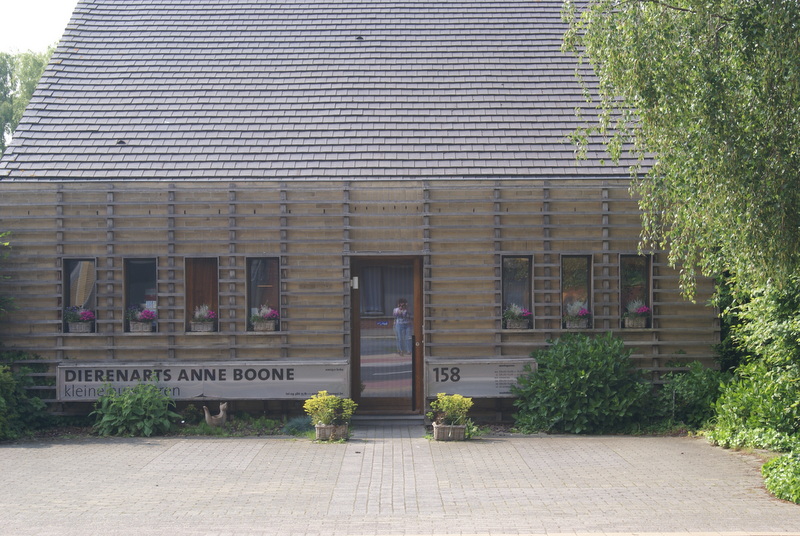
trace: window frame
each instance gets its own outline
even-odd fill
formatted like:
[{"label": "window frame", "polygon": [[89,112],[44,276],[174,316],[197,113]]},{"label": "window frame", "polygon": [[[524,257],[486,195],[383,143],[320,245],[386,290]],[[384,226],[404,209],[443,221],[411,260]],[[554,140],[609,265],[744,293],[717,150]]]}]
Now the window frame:
[{"label": "window frame", "polygon": [[[219,257],[185,257],[184,262],[184,288],[185,310],[185,325],[186,331],[190,331],[189,327],[196,307],[206,304],[217,316],[216,323],[218,327],[221,319],[219,308]],[[211,284],[195,282],[195,278],[209,275],[212,279]],[[213,266],[202,266],[202,263],[213,264]]]},{"label": "window frame", "polygon": [[[263,257],[247,257],[245,261],[246,287],[246,327],[247,331],[254,331],[250,318],[258,309],[262,305],[267,305],[281,313],[282,298],[281,277],[281,265],[279,257],[271,256],[265,256]],[[253,285],[259,285],[253,280],[252,265],[253,261],[266,261],[268,274],[274,266],[274,275],[275,279],[274,283],[275,303],[255,303],[252,301],[256,298],[259,302],[264,301],[254,295]],[[280,331],[280,316],[276,322],[276,331]]]},{"label": "window frame", "polygon": [[[501,295],[502,313],[513,303],[532,312],[529,318],[528,327],[531,327],[534,321],[533,308],[533,255],[503,255],[501,259]],[[522,291],[522,303],[518,303],[509,297],[509,287],[511,283],[506,277],[506,260],[522,260],[527,261],[527,267],[524,284],[525,288]]]},{"label": "window frame", "polygon": [[[158,257],[131,257],[123,259],[123,288],[124,310],[127,314],[128,309],[135,305],[140,305],[140,303],[134,303],[134,298],[132,297],[131,280],[132,264],[137,262],[152,261],[153,278],[152,282],[155,293],[152,300],[145,300],[145,306],[158,314]],[[126,313],[123,318],[125,332],[130,332],[130,328],[129,324],[126,320]],[[158,321],[153,321],[156,331],[158,330]],[[147,292],[143,295],[147,298]]]},{"label": "window frame", "polygon": [[567,308],[569,304],[573,303],[580,298],[575,298],[568,300],[566,293],[569,289],[565,286],[565,265],[564,261],[571,259],[584,259],[586,264],[586,278],[585,282],[586,298],[586,308],[590,313],[589,321],[587,328],[592,328],[594,324],[593,299],[593,256],[590,254],[561,254],[559,261],[560,294],[561,310],[562,326],[566,327]]},{"label": "window frame", "polygon": [[[67,322],[63,319],[65,308],[78,305],[92,311],[97,318],[97,286],[98,276],[97,259],[89,257],[62,258],[62,293],[61,300],[62,332],[67,332]],[[75,297],[73,296],[72,289],[73,284],[72,279],[72,273],[80,262],[90,263],[93,276],[89,293],[86,300],[81,304],[73,303]]]},{"label": "window frame", "polygon": [[624,320],[627,310],[627,303],[637,298],[632,293],[626,292],[624,260],[629,259],[636,259],[643,260],[645,264],[643,272],[643,283],[644,289],[635,295],[640,296],[646,306],[650,309],[650,313],[647,319],[647,327],[652,326],[653,311],[654,309],[652,304],[653,296],[653,255],[627,254],[620,254],[619,261],[619,296],[620,318],[621,325],[626,325]]}]

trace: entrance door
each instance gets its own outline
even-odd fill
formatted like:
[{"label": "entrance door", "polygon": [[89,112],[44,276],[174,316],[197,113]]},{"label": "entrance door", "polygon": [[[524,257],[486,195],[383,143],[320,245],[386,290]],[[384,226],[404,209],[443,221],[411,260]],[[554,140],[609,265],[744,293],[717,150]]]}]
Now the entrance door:
[{"label": "entrance door", "polygon": [[379,259],[358,259],[353,262],[352,273],[358,282],[358,288],[353,288],[353,368],[352,372],[353,384],[352,393],[359,405],[359,412],[406,413],[417,413],[421,407],[418,397],[421,393],[422,359],[421,329],[422,317],[420,274],[421,263],[415,258],[383,258]]}]

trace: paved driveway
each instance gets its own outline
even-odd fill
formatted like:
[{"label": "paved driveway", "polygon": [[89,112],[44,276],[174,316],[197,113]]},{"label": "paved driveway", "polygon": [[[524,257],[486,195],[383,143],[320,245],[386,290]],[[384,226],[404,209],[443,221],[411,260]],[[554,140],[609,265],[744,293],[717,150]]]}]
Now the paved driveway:
[{"label": "paved driveway", "polygon": [[688,438],[579,437],[567,436],[486,438],[462,443],[433,442],[424,438],[422,427],[360,428],[347,444],[319,444],[294,438],[221,438],[91,439],[49,441],[0,445],[0,534],[29,535],[178,535],[269,534],[296,535],[651,534],[800,535],[800,507],[771,497],[763,488],[757,458],[709,446],[704,440]]}]

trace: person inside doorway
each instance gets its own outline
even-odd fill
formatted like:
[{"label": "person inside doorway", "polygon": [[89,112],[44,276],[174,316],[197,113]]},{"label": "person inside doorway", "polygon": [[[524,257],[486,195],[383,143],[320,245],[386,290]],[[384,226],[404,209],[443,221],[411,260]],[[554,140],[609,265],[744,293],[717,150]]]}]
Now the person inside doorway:
[{"label": "person inside doorway", "polygon": [[396,307],[393,312],[394,320],[394,326],[397,342],[397,350],[400,356],[411,355],[411,319],[408,310],[407,300],[404,298],[400,298]]}]

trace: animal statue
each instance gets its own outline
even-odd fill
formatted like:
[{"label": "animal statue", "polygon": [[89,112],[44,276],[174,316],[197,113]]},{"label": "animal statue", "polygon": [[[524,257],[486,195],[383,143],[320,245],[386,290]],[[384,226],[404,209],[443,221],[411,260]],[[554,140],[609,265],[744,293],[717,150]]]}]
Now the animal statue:
[{"label": "animal statue", "polygon": [[207,406],[203,406],[205,417],[206,422],[209,426],[213,426],[217,427],[225,424],[227,419],[227,402],[220,403],[220,410],[219,414],[215,415],[211,415]]}]

